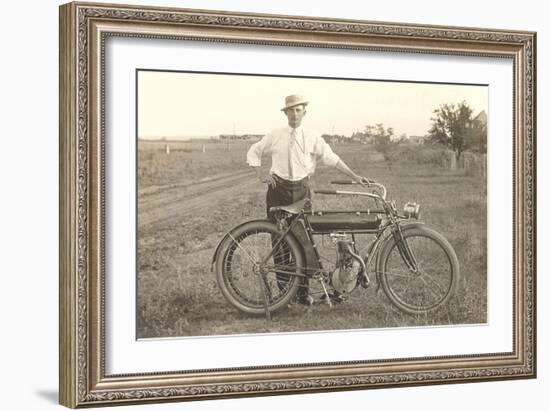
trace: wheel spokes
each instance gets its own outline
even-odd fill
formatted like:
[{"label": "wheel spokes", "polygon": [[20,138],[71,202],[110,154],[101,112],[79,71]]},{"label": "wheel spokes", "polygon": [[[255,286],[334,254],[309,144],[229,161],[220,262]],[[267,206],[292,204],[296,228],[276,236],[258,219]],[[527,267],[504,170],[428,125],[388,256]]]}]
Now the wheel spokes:
[{"label": "wheel spokes", "polygon": [[430,287],[426,281],[425,278],[421,277],[420,278],[425,287],[424,288],[429,290],[431,293],[436,299],[436,301],[439,301],[444,295],[442,296],[438,295],[435,291],[434,293],[433,287]]},{"label": "wheel spokes", "polygon": [[392,270],[391,272],[386,271],[385,274],[394,277],[406,278],[408,279],[413,278],[418,275],[411,273],[411,271],[407,269],[408,270],[401,270],[406,272],[404,273],[397,273],[396,270]]},{"label": "wheel spokes", "polygon": [[[229,247],[224,263],[225,278],[229,289],[242,301],[247,305],[256,308],[264,307],[266,297],[269,304],[274,304],[286,295],[296,278],[296,258],[286,241],[278,241],[278,236],[276,245],[274,249],[274,235],[260,230],[251,232],[247,232],[240,236],[230,236],[232,242]],[[259,264],[266,259],[268,264]]]},{"label": "wheel spokes", "polygon": [[254,260],[246,250],[239,244],[231,234],[232,233],[228,233],[229,236],[237,246],[238,247],[242,250],[245,254],[252,262],[252,263],[256,263],[257,261],[258,260]]},{"label": "wheel spokes", "polygon": [[[392,297],[400,304],[412,310],[421,312],[437,306],[446,298],[451,288],[453,273],[450,261],[445,251],[437,241],[429,237],[420,235],[414,236],[405,235],[406,247],[399,249],[398,244],[394,245],[393,249],[389,252],[384,271],[385,279]],[[416,264],[416,273],[410,270],[403,254],[404,249],[412,255]]]},{"label": "wheel spokes", "polygon": [[422,277],[430,280],[438,289],[443,296],[445,296],[447,289],[443,286],[433,277],[425,272],[422,272],[421,275]]}]

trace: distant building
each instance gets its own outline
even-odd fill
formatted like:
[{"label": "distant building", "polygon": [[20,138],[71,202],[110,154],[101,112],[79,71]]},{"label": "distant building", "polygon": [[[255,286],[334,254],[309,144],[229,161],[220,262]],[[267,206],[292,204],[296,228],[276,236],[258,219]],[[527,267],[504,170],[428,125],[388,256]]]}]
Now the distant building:
[{"label": "distant building", "polygon": [[481,153],[486,152],[487,146],[487,114],[483,109],[473,120],[470,126],[472,130],[472,147],[477,147]]},{"label": "distant building", "polygon": [[353,143],[354,142],[365,144],[373,144],[374,142],[374,136],[371,134],[366,133],[357,131],[355,131],[352,135],[350,139]]},{"label": "distant building", "polygon": [[410,136],[408,141],[412,144],[422,145],[423,144],[429,139],[429,137],[428,135],[424,135],[422,136]]},{"label": "distant building", "polygon": [[485,111],[483,109],[474,119],[474,120],[472,121],[477,122],[481,125],[486,127],[487,125],[487,115]]}]

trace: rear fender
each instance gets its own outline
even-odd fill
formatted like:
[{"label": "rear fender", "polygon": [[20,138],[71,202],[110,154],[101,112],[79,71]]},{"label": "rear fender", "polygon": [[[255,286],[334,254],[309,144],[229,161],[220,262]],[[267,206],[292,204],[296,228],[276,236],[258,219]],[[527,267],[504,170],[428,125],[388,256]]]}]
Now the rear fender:
[{"label": "rear fender", "polygon": [[[222,245],[226,239],[241,227],[246,224],[254,222],[269,222],[273,224],[270,220],[249,220],[238,225],[234,227],[226,233],[218,243],[215,250],[211,263],[211,271],[212,273],[215,269],[216,262],[219,257],[220,250]],[[301,245],[294,234],[290,232],[286,235],[293,237],[297,242],[297,243]],[[304,254],[302,246],[302,254]]]},{"label": "rear fender", "polygon": [[252,221],[247,221],[240,224],[234,227],[226,233],[218,243],[215,250],[211,263],[211,270],[213,273],[215,265],[215,264],[218,258],[221,247],[221,246],[226,239],[233,233],[238,229],[244,225],[249,223],[253,221],[267,221],[265,220],[250,220]]}]

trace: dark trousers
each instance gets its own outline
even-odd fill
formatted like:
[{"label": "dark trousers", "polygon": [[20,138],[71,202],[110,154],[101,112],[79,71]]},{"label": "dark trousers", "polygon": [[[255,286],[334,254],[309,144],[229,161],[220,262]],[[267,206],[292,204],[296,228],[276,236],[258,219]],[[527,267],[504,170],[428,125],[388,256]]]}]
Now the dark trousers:
[{"label": "dark trousers", "polygon": [[[297,182],[292,182],[276,177],[276,185],[273,187],[269,186],[266,196],[266,211],[268,220],[275,222],[274,215],[269,211],[271,207],[289,205],[305,198],[311,198],[311,192],[309,186],[309,179],[307,178]],[[302,278],[298,294],[298,299],[306,296],[308,292],[308,282],[306,278]],[[289,279],[289,274],[277,273],[276,276],[279,288],[283,289],[286,285]],[[284,266],[289,264],[288,258],[284,256],[280,257],[276,251],[273,259],[275,264]],[[277,239],[272,239],[272,244],[275,245]]]}]

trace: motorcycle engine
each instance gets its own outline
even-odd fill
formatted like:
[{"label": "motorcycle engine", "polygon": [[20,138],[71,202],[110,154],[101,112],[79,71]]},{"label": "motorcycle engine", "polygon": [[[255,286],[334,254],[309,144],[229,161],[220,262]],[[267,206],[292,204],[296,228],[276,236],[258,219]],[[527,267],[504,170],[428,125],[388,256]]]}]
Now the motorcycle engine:
[{"label": "motorcycle engine", "polygon": [[349,293],[357,286],[358,275],[363,271],[364,263],[360,257],[352,251],[351,244],[351,240],[345,238],[337,241],[338,249],[337,268],[332,272],[331,279],[331,283],[335,290],[342,294]]}]

